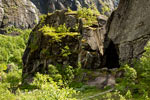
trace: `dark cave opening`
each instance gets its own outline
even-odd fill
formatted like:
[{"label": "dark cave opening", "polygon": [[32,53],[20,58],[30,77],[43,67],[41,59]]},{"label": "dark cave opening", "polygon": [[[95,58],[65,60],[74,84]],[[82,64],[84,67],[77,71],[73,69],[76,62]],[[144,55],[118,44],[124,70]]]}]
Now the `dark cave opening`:
[{"label": "dark cave opening", "polygon": [[105,52],[105,56],[104,54],[105,59],[103,60],[105,60],[104,67],[107,67],[109,69],[115,68],[119,68],[120,67],[119,60],[118,47],[111,41],[108,47]]}]

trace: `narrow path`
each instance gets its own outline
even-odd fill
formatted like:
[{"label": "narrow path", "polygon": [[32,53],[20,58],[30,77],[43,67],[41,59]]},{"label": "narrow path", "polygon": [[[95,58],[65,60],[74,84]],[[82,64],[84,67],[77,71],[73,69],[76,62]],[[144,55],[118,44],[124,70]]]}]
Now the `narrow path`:
[{"label": "narrow path", "polygon": [[108,90],[107,91],[96,94],[92,96],[86,97],[88,98],[83,98],[82,100],[92,99],[92,98],[105,94],[114,90],[114,88],[112,88]]}]

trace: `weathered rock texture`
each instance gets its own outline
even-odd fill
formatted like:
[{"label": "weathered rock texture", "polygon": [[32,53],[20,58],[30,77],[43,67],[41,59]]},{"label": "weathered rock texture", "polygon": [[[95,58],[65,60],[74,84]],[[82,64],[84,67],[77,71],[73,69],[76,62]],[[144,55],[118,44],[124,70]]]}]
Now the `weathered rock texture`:
[{"label": "weathered rock texture", "polygon": [[[39,15],[44,14],[46,14],[50,12],[55,12],[53,11],[59,10],[71,8],[73,10],[77,10],[78,7],[84,7],[88,8],[89,7],[93,4],[100,12],[105,12],[106,15],[110,15],[110,14],[117,6],[119,1],[117,0],[80,0],[0,0],[0,34],[2,34],[4,33],[3,29],[7,27],[14,26],[17,28],[25,29],[28,28],[33,28],[39,21]],[[102,8],[105,8],[103,11]]]},{"label": "weathered rock texture", "polygon": [[94,5],[101,13],[102,11],[102,9],[104,6],[110,8],[110,11],[105,12],[108,14],[109,14],[117,7],[119,0],[31,0],[37,7],[38,8],[39,8],[41,13],[44,13],[53,12],[57,10],[60,10],[70,8],[73,10],[77,10],[79,6],[80,7],[84,7],[89,8],[87,7]]},{"label": "weathered rock texture", "polygon": [[[150,19],[149,21],[150,15],[149,16],[150,10],[150,1],[146,0],[120,0],[120,3],[118,9],[113,13],[109,19],[107,26],[107,35],[105,41],[105,58],[108,59],[106,63],[110,63],[109,62],[116,60],[115,61],[119,59],[119,61],[123,63],[127,62],[131,63],[132,59],[135,58],[139,58],[142,54],[144,51],[144,47],[149,39],[150,37],[150,27],[149,29],[150,23]],[[118,59],[116,56],[116,59],[110,59],[113,58],[114,54],[118,55]],[[113,46],[113,47],[110,46],[114,45]],[[115,49],[113,48],[114,46],[115,48]],[[108,64],[110,67],[111,63],[110,65]],[[109,40],[109,44],[108,42]],[[115,52],[112,52],[113,51]]]},{"label": "weathered rock texture", "polygon": [[[48,70],[48,65],[51,64],[56,66],[59,65],[63,67],[67,66],[65,65],[70,65],[74,67],[74,68],[79,66],[81,64],[83,68],[90,68],[94,69],[95,68],[99,68],[101,64],[101,58],[103,54],[103,45],[105,33],[105,31],[103,27],[98,27],[98,22],[93,25],[94,26],[85,27],[81,24],[81,20],[77,18],[77,15],[68,13],[65,11],[58,11],[53,14],[46,17],[44,21],[37,25],[31,34],[29,40],[28,44],[23,57],[23,77],[29,81],[34,76],[36,72],[45,73],[49,73]],[[62,37],[59,41],[53,40],[53,36],[44,34],[46,33],[40,30],[44,25],[50,26],[57,27],[64,24],[67,26],[65,27],[71,28],[69,34],[65,35],[66,36],[60,35],[59,37],[63,36]],[[101,22],[99,22],[99,23],[103,22],[102,24],[106,23],[106,22],[105,18],[101,18]],[[80,30],[73,30],[75,26],[78,25]],[[79,34],[74,35],[72,34],[77,33]],[[79,31],[82,33],[80,35]],[[67,54],[67,56],[64,55]]]},{"label": "weathered rock texture", "polygon": [[4,28],[10,26],[15,26],[15,27],[24,29],[27,28],[33,28],[39,20],[38,15],[39,17],[39,12],[35,5],[30,1],[28,0],[0,0],[0,28]]}]

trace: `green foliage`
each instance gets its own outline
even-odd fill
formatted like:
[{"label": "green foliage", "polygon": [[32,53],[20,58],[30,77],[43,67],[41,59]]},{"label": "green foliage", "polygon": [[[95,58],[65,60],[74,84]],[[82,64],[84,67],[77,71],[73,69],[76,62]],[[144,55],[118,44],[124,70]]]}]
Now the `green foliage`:
[{"label": "green foliage", "polygon": [[63,57],[66,57],[70,55],[71,53],[68,46],[66,46],[62,49],[61,53]]},{"label": "green foliage", "polygon": [[[74,98],[72,98],[72,94],[76,94],[76,91],[72,89],[67,87],[65,88],[63,88],[57,85],[59,83],[54,82],[52,78],[47,75],[42,75],[38,73],[34,79],[34,81],[31,85],[35,87],[37,87],[36,88],[32,90],[28,89],[24,90],[21,90],[21,88],[18,88],[18,84],[19,86],[21,82],[21,70],[11,72],[7,74],[8,73],[3,72],[1,75],[2,79],[2,81],[0,81],[0,96],[1,100],[31,100],[29,99],[36,100],[77,100]],[[15,91],[15,95],[14,93]]]},{"label": "green foliage", "polygon": [[48,67],[48,73],[50,77],[52,77],[55,82],[61,82],[62,80],[62,76],[59,72],[58,68],[55,66],[50,64]]},{"label": "green foliage", "polygon": [[116,84],[116,89],[122,93],[120,94],[126,95],[124,94],[129,94],[126,92],[129,92],[131,90],[133,92],[135,86],[135,82],[137,77],[137,74],[135,69],[130,67],[127,65],[126,65],[121,68],[119,69],[122,70],[124,73],[124,77],[118,78],[117,81],[119,84]]},{"label": "green foliage", "polygon": [[0,63],[0,72],[6,70],[7,68],[6,64],[2,63],[1,65]]},{"label": "green foliage", "polygon": [[150,92],[150,87],[149,85],[150,81],[149,76],[150,78],[150,44],[149,42],[145,48],[146,52],[143,55],[140,60],[135,62],[134,67],[132,68],[127,65],[124,66],[121,70],[123,69],[124,71],[124,77],[119,79],[118,80],[118,84],[116,85],[116,89],[122,93],[120,94],[126,95],[124,96],[128,99],[134,98],[138,98],[140,100],[150,100],[150,94],[149,96]]},{"label": "green foliage", "polygon": [[70,31],[70,28],[67,28],[65,24],[62,24],[64,25],[59,25],[61,26],[57,27],[55,32],[58,33],[65,33]]},{"label": "green foliage", "polygon": [[105,12],[110,12],[110,8],[109,7],[105,5],[105,6],[102,7],[102,14],[105,15],[107,13]]},{"label": "green foliage", "polygon": [[37,86],[40,90],[36,91],[37,92],[33,91],[34,94],[34,92],[39,95],[34,96],[35,99],[33,100],[42,100],[40,99],[44,100],[42,99],[47,100],[76,100],[75,98],[71,98],[72,94],[74,94],[77,92],[72,89],[66,88],[62,88],[58,86],[56,82],[54,82],[52,78],[47,75],[45,75],[37,74],[34,80],[33,85]]},{"label": "green foliage", "polygon": [[130,90],[128,90],[125,96],[127,99],[132,99],[132,94]]},{"label": "green foliage", "polygon": [[73,36],[78,35],[78,33],[76,32],[69,32],[70,29],[65,27],[67,26],[64,24],[62,25],[60,25],[60,26],[56,28],[52,27],[46,25],[44,26],[40,29],[38,30],[41,31],[42,31],[44,35],[52,36],[51,37],[53,42],[54,41],[60,42],[63,37],[68,36],[66,35]]},{"label": "green foliage", "polygon": [[109,100],[129,100],[131,99],[127,99],[118,91],[114,91],[116,92],[109,92],[103,95],[102,95],[100,100],[106,100],[104,99]]},{"label": "green foliage", "polygon": [[59,64],[55,66],[54,65],[50,65],[48,66],[48,70],[49,76],[53,78],[53,80],[59,83],[60,84],[64,83],[62,84],[66,86],[67,86],[73,81],[74,77],[74,70],[72,66],[68,65],[63,65]]},{"label": "green foliage", "polygon": [[15,70],[8,73],[4,73],[3,71],[2,77],[1,75],[2,79],[1,83],[4,84],[6,83],[9,84],[9,88],[11,88],[13,92],[14,87],[15,89],[20,83],[21,85],[21,70]]},{"label": "green foliage", "polygon": [[17,29],[13,27],[13,28],[7,30],[11,33],[13,31],[19,30],[20,34],[19,36],[12,36],[14,37],[10,36],[0,35],[0,42],[1,40],[0,45],[1,49],[0,50],[0,63],[9,63],[13,62],[17,64],[21,65],[22,61],[21,60],[22,55],[26,46],[27,40],[29,36],[29,32],[30,34],[31,30],[23,30]]},{"label": "green foliage", "polygon": [[43,15],[39,16],[40,19],[40,23],[43,23],[45,20],[47,16],[46,14],[41,14]]},{"label": "green foliage", "polygon": [[68,65],[67,64],[63,70],[63,74],[62,72],[63,79],[65,84],[68,85],[73,81],[74,77],[74,70],[72,66]]},{"label": "green foliage", "polygon": [[13,26],[5,28],[6,31],[8,35],[9,34],[13,32],[23,33],[22,32],[22,30],[14,27],[15,26]]},{"label": "green foliage", "polygon": [[78,18],[82,18],[86,20],[85,21],[84,24],[90,26],[88,25],[92,25],[92,23],[97,21],[97,15],[99,15],[98,11],[96,9],[88,8],[79,8],[77,12],[77,16]]}]

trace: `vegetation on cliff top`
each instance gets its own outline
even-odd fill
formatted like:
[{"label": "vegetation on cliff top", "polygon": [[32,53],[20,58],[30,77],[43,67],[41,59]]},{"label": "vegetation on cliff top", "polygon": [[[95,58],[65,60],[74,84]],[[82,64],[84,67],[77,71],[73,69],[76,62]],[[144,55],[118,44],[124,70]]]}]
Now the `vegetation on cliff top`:
[{"label": "vegetation on cliff top", "polygon": [[47,35],[52,37],[52,40],[57,41],[61,41],[62,38],[68,35],[71,36],[79,35],[79,33],[77,32],[70,32],[70,29],[66,27],[66,26],[64,23],[63,25],[59,25],[61,26],[55,28],[53,27],[48,26],[46,25],[39,29],[39,32],[40,30],[43,34],[44,32],[44,35]]}]

